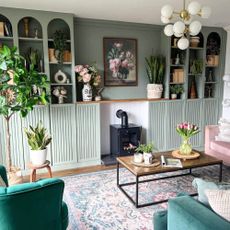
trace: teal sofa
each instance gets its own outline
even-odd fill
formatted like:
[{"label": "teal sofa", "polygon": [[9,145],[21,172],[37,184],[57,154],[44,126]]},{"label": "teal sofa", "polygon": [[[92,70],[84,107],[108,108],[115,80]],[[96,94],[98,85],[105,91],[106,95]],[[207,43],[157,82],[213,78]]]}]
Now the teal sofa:
[{"label": "teal sofa", "polygon": [[[37,182],[21,184],[8,187],[0,187],[0,230],[51,230],[63,230],[67,228],[68,224],[68,210],[67,206],[63,201],[64,182],[62,180],[53,178],[51,179],[47,179],[41,180]],[[5,168],[0,165],[0,174],[7,186],[8,184],[7,177]]]},{"label": "teal sofa", "polygon": [[230,222],[224,219],[202,204],[193,198],[187,195],[185,196],[180,196],[175,198],[168,201],[168,210],[156,212],[154,215],[153,222],[154,226],[154,230],[230,230]]}]

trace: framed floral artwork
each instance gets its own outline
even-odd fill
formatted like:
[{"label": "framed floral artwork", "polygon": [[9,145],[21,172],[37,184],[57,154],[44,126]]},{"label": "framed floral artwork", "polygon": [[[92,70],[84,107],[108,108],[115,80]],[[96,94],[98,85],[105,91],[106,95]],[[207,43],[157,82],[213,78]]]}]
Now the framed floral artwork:
[{"label": "framed floral artwork", "polygon": [[121,38],[103,38],[104,58],[104,86],[136,86],[137,84],[137,39]]}]

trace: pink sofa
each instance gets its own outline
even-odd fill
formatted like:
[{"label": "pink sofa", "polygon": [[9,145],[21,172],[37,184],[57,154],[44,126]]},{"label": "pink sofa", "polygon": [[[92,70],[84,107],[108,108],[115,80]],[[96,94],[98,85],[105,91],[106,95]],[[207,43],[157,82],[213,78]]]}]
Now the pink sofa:
[{"label": "pink sofa", "polygon": [[207,154],[215,157],[222,160],[224,164],[230,166],[230,142],[216,141],[215,140],[215,136],[217,136],[219,132],[219,130],[218,125],[209,125],[205,127],[205,153]]}]

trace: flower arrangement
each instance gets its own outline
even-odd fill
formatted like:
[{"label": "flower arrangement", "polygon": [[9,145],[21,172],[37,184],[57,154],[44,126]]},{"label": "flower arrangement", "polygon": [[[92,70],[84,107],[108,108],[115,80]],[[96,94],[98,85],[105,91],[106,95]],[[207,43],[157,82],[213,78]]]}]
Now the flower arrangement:
[{"label": "flower arrangement", "polygon": [[188,122],[184,122],[182,123],[177,125],[177,126],[176,130],[179,135],[184,138],[188,138],[187,139],[195,135],[200,132],[200,131],[197,125],[192,124]]},{"label": "flower arrangement", "polygon": [[112,77],[114,78],[123,79],[127,79],[129,74],[130,70],[133,70],[135,66],[134,56],[132,52],[130,50],[126,49],[123,48],[124,44],[120,42],[115,42],[109,52],[108,51],[107,59],[109,63],[109,68],[112,73]]},{"label": "flower arrangement", "polygon": [[99,74],[97,69],[95,65],[78,65],[76,66],[75,67],[75,72],[77,73],[78,81],[79,82],[88,83],[92,86],[94,87],[98,87],[101,81],[101,76]]}]

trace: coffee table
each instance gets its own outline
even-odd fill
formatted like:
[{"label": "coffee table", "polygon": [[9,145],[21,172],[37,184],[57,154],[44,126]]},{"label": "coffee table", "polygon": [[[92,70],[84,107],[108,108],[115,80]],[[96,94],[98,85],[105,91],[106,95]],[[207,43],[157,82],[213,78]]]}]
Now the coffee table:
[{"label": "coffee table", "polygon": [[[137,208],[139,208],[156,204],[162,203],[168,201],[168,199],[147,203],[139,204],[138,199],[139,194],[138,189],[140,183],[146,183],[152,181],[160,180],[164,179],[177,177],[189,175],[192,175],[192,169],[200,167],[204,167],[214,165],[219,165],[219,181],[223,180],[222,179],[222,160],[218,160],[218,159],[200,152],[200,157],[197,159],[182,161],[181,160],[183,168],[164,167],[160,165],[156,167],[139,167],[132,164],[133,156],[117,157],[117,186]],[[135,181],[127,183],[120,184],[119,180],[120,175],[119,174],[120,165],[130,171],[135,177]],[[158,174],[177,171],[181,171],[183,170],[187,170],[187,172],[180,174],[162,177],[160,178],[155,178],[143,180],[140,180],[141,177]],[[135,200],[125,191],[123,187],[130,185],[135,185]],[[160,160],[160,156],[163,155],[167,158],[168,157],[173,159],[171,150],[170,152],[158,153],[155,155],[156,159]],[[192,195],[198,195],[197,194],[190,194]]]}]

